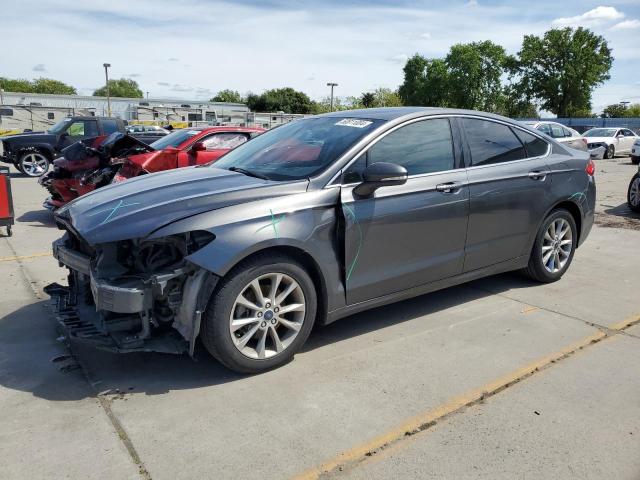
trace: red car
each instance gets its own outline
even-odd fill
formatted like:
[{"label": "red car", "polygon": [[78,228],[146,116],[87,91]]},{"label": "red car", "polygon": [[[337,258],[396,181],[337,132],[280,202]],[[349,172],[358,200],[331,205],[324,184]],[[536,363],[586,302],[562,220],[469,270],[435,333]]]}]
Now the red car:
[{"label": "red car", "polygon": [[113,182],[120,182],[147,173],[153,173],[166,170],[208,163],[214,161],[232,149],[242,144],[266,130],[260,128],[221,126],[219,127],[197,127],[180,129],[150,144],[156,150],[154,151],[130,156],[125,159],[122,167],[114,177]]}]

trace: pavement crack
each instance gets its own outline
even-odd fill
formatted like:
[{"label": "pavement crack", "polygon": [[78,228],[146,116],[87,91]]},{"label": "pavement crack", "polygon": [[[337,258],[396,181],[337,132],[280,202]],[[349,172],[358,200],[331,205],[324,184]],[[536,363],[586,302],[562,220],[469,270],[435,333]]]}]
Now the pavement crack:
[{"label": "pavement crack", "polygon": [[[493,291],[476,286],[470,286],[470,288],[484,292],[507,299],[528,307],[531,307],[578,321],[597,329],[604,333],[612,332],[616,329],[612,329],[605,325],[603,325],[572,315],[547,307],[524,301],[510,296],[503,293]],[[614,333],[621,333],[617,331]]]}]

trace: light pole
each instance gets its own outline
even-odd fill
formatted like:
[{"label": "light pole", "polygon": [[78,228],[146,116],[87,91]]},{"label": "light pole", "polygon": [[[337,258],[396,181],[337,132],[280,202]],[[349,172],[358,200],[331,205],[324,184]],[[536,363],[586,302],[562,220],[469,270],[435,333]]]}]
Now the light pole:
[{"label": "light pole", "polygon": [[330,101],[330,110],[333,111],[334,99],[334,87],[338,86],[338,84],[336,83],[330,82],[326,84],[331,88]]},{"label": "light pole", "polygon": [[110,97],[109,83],[108,72],[108,68],[112,65],[108,63],[104,63],[103,66],[105,70],[106,87],[107,101],[107,116],[109,117],[111,116]]},{"label": "light pole", "polygon": [[146,98],[148,101],[149,94],[148,90],[146,93]]}]

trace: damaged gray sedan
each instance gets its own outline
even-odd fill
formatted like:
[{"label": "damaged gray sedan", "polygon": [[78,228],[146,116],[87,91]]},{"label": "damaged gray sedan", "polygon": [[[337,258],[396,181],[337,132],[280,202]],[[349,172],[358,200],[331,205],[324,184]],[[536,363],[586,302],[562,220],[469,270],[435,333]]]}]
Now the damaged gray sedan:
[{"label": "damaged gray sedan", "polygon": [[55,258],[69,270],[68,286],[53,284],[45,290],[55,299],[57,318],[69,337],[114,352],[151,351],[192,354],[198,337],[211,354],[228,367],[239,372],[258,372],[284,364],[300,349],[315,324],[326,324],[350,314],[496,273],[520,269],[539,282],[557,281],[568,269],[575,251],[591,231],[595,201],[594,166],[587,153],[567,148],[531,129],[502,117],[470,111],[421,108],[392,108],[339,112],[296,121],[266,133],[237,148],[213,164],[147,175],[92,192],[58,210],[55,222],[67,233],[52,246]]}]

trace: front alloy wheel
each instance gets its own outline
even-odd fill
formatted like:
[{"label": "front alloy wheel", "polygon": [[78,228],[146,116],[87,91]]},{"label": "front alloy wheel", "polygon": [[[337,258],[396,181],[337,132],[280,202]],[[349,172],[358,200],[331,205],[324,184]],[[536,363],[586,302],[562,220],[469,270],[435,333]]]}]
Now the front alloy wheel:
[{"label": "front alloy wheel", "polygon": [[17,166],[20,171],[31,177],[39,177],[48,171],[50,162],[46,156],[38,152],[27,152],[22,155],[19,160]]},{"label": "front alloy wheel", "polygon": [[229,331],[236,348],[244,355],[250,358],[259,359],[270,358],[281,353],[291,345],[302,328],[306,311],[304,294],[299,284],[290,276],[280,273],[269,273],[261,276],[248,283],[237,297],[231,311],[229,322]]},{"label": "front alloy wheel", "polygon": [[640,213],[640,173],[636,173],[632,179],[629,185],[627,199],[628,205],[631,210],[635,212]]},{"label": "front alloy wheel", "polygon": [[201,335],[202,343],[215,358],[232,370],[243,373],[258,373],[282,365],[291,359],[305,342],[314,324],[317,308],[317,296],[314,283],[303,265],[280,253],[272,252],[258,255],[242,262],[231,270],[220,282],[212,295],[203,316]]}]

